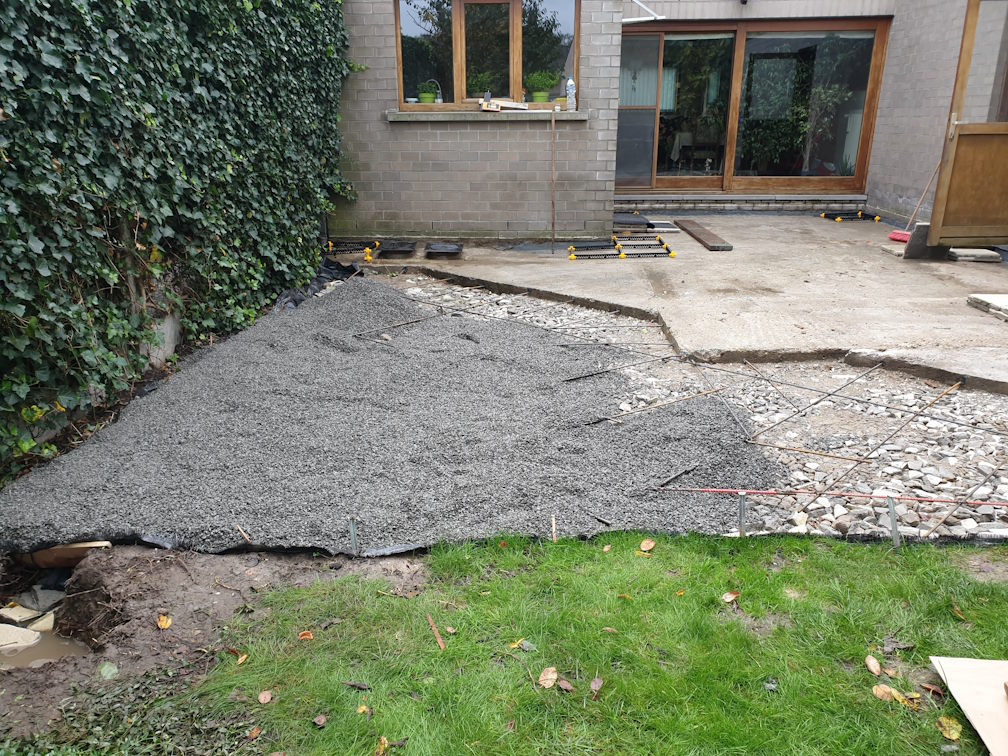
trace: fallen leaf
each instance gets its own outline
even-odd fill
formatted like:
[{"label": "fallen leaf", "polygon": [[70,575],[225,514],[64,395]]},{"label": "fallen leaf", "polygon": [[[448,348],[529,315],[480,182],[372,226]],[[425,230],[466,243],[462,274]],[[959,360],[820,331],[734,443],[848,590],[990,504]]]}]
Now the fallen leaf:
[{"label": "fallen leaf", "polygon": [[254,741],[259,738],[262,729],[258,726],[254,726],[250,731],[248,735],[249,740]]},{"label": "fallen leaf", "polygon": [[379,736],[378,746],[375,752],[375,756],[384,756],[388,750],[389,742],[385,736]]},{"label": "fallen leaf", "polygon": [[345,686],[362,691],[368,691],[371,689],[369,685],[365,683],[357,681],[344,681],[341,683]]},{"label": "fallen leaf", "polygon": [[607,553],[610,552],[612,548],[611,544],[605,544],[602,549],[603,553]]},{"label": "fallen leaf", "polygon": [[680,597],[684,595],[686,591],[684,590],[678,590],[675,595],[678,597]]},{"label": "fallen leaf", "polygon": [[886,655],[890,655],[897,650],[908,650],[914,648],[914,644],[902,642],[890,635],[887,635],[884,640],[883,645],[883,653]]},{"label": "fallen leaf", "polygon": [[603,685],[603,678],[596,676],[590,683],[590,688],[593,694],[592,697],[592,701],[596,700]]},{"label": "fallen leaf", "polygon": [[563,678],[559,678],[557,681],[557,687],[563,690],[568,693],[573,692],[573,685],[567,680]]},{"label": "fallen leaf", "polygon": [[890,686],[883,684],[878,684],[873,686],[872,691],[873,695],[880,700],[888,702],[893,700],[893,690]]},{"label": "fallen leaf", "polygon": [[482,591],[481,590],[480,595],[487,596],[491,594],[491,592],[489,591]]},{"label": "fallen leaf", "polygon": [[157,627],[162,630],[165,630],[171,627],[172,623],[172,617],[164,614],[160,614],[157,619]]},{"label": "fallen leaf", "polygon": [[452,626],[446,626],[445,629],[446,633],[451,634],[449,635],[454,635],[456,631]]},{"label": "fallen leaf", "polygon": [[356,712],[359,715],[368,714],[371,710],[366,704],[362,704],[357,707]]},{"label": "fallen leaf", "polygon": [[303,641],[314,640],[313,635],[311,631],[307,630],[301,631],[298,635],[298,640]]},{"label": "fallen leaf", "polygon": [[272,694],[270,690],[262,690],[258,695],[258,699],[259,703],[264,705],[269,704],[272,700]]},{"label": "fallen leaf", "polygon": [[887,667],[882,670],[887,676],[891,677],[895,677],[899,674],[896,669],[892,667]]},{"label": "fallen leaf", "polygon": [[514,719],[507,721],[506,727],[506,731],[510,732],[514,730],[515,728],[515,721]]},{"label": "fallen leaf", "polygon": [[97,668],[98,673],[102,679],[109,680],[115,678],[118,674],[118,667],[110,662],[106,661],[99,664]]},{"label": "fallen leaf", "polygon": [[547,689],[551,688],[557,681],[558,675],[556,667],[547,667],[542,672],[538,680],[538,683],[542,688]]},{"label": "fallen leaf", "polygon": [[740,592],[734,591],[723,593],[721,598],[724,603],[732,603],[736,601],[740,596]]},{"label": "fallen leaf", "polygon": [[937,721],[937,727],[945,738],[951,741],[958,741],[961,735],[962,727],[960,723],[954,718],[947,716],[941,716]]},{"label": "fallen leaf", "polygon": [[625,593],[621,593],[619,594],[618,594],[617,598],[626,600],[627,601],[631,601],[633,600],[631,596]]},{"label": "fallen leaf", "polygon": [[[939,686],[927,683],[922,683],[921,687],[930,694],[944,697],[945,693]],[[1008,689],[1006,689],[1006,693],[1008,693]]]},{"label": "fallen leaf", "polygon": [[645,552],[651,551],[656,545],[655,541],[651,539],[644,539],[640,545],[640,551]]},{"label": "fallen leaf", "polygon": [[248,653],[244,653],[239,655],[236,661],[236,665],[242,665],[249,657]]},{"label": "fallen leaf", "polygon": [[501,540],[500,542],[499,540],[498,546],[501,550],[507,548],[507,543],[505,540]]},{"label": "fallen leaf", "polygon": [[315,726],[321,729],[325,726],[326,722],[326,717],[324,714],[320,714],[312,720]]},{"label": "fallen leaf", "polygon": [[963,621],[967,621],[965,616],[955,601],[952,601],[952,613],[958,618]]},{"label": "fallen leaf", "polygon": [[638,550],[636,551],[635,552],[635,556],[645,558],[651,558],[652,554],[644,552],[639,550]]},{"label": "fallen leaf", "polygon": [[603,631],[613,634],[617,633],[617,629],[607,626],[602,628]]},{"label": "fallen leaf", "polygon": [[868,655],[865,659],[865,665],[870,672],[877,677],[881,674],[881,665],[877,658],[872,655]]},{"label": "fallen leaf", "polygon": [[918,709],[918,703],[916,700],[912,700],[896,689],[891,688],[892,698],[898,703],[906,708],[915,711]]},{"label": "fallen leaf", "polygon": [[524,638],[521,638],[516,641],[508,644],[509,649],[515,649],[519,647],[524,640]]}]

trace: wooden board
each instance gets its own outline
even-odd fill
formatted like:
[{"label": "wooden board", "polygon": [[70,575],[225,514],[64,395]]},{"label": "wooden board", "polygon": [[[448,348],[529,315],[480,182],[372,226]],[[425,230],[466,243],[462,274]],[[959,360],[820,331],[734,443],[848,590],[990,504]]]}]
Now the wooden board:
[{"label": "wooden board", "polygon": [[932,656],[930,660],[992,756],[1008,756],[1008,730],[1005,726],[1008,716],[1008,661],[941,657]]},{"label": "wooden board", "polygon": [[691,220],[675,220],[677,226],[694,238],[707,249],[713,251],[730,251],[733,249],[732,245],[699,223]]}]

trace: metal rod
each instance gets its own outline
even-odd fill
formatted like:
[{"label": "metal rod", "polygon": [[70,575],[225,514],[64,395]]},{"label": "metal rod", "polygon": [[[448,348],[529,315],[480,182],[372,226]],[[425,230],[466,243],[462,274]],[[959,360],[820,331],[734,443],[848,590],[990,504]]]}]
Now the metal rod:
[{"label": "metal rod", "polygon": [[351,543],[351,551],[353,556],[359,556],[359,551],[357,538],[356,523],[354,517],[349,517],[349,532]]},{"label": "metal rod", "polygon": [[746,496],[745,492],[739,492],[739,506],[738,529],[740,537],[745,537],[746,533],[745,528],[746,506]]},{"label": "metal rod", "polygon": [[598,418],[583,424],[584,427],[595,425],[607,421],[617,420],[626,416],[642,412],[667,406],[687,400],[701,397],[724,390],[724,388],[718,388],[692,395],[678,398],[669,401],[648,405],[621,413],[614,416]]},{"label": "metal rod", "polygon": [[900,546],[900,534],[898,528],[898,523],[895,510],[895,505],[892,496],[887,496],[886,498],[889,511],[891,535],[894,548],[899,550]]},{"label": "metal rod", "polygon": [[385,331],[408,325],[425,321],[440,316],[442,313],[434,313],[436,314],[426,316],[381,327],[359,332],[353,334],[353,336],[358,337],[373,333]]},{"label": "metal rod", "polygon": [[869,461],[869,460],[862,458],[840,455],[797,447],[792,447],[752,440],[747,440],[746,443],[754,445],[805,454],[830,458],[859,463]]},{"label": "metal rod", "polygon": [[660,361],[665,361],[675,359],[683,359],[677,355],[663,357],[656,357],[649,359],[627,364],[614,366],[589,373],[575,376],[563,379],[561,382],[572,382],[592,377],[621,369],[628,368]]},{"label": "metal rod", "polygon": [[747,359],[743,362],[758,375],[762,378],[781,395],[782,398],[795,409],[799,409],[797,405],[772,381],[751,363]]},{"label": "metal rod", "polygon": [[692,465],[684,468],[674,474],[659,484],[658,489],[663,488],[686,473],[690,472],[698,466],[696,463]]},{"label": "metal rod", "polygon": [[758,436],[778,426],[813,407],[844,388],[865,377],[875,370],[882,366],[883,363],[879,363],[845,383],[835,390],[827,393],[807,405],[781,420],[751,435],[751,439],[755,439]]},{"label": "metal rod", "polygon": [[[803,495],[814,495],[818,497],[830,497],[860,499],[885,499],[888,495],[874,494],[864,494],[857,492],[828,490],[821,492],[805,489],[764,490],[754,489],[724,488],[682,487],[659,488],[655,490],[682,493],[699,493],[733,495],[744,492],[748,495],[783,497]],[[896,501],[907,501],[923,503],[958,503],[956,499],[926,497],[904,496],[891,496]],[[1008,502],[962,500],[961,504],[967,506],[975,506],[988,505],[1001,508],[1008,508]]]},{"label": "metal rod", "polygon": [[[741,430],[743,439],[749,435],[749,430],[745,424],[741,421],[723,395],[717,394]],[[714,389],[713,385],[702,370],[699,370],[699,373],[704,382],[712,389]],[[694,361],[689,359],[689,364],[696,368],[698,364]]]},{"label": "metal rod", "polygon": [[[923,538],[926,539],[951,516],[964,504],[971,505],[971,506],[977,502],[965,501],[957,501],[952,508],[949,509],[935,525],[930,528]],[[968,499],[993,476],[1001,467],[997,466],[988,475],[967,494],[965,498]],[[1008,507],[1008,504],[1003,504],[991,502],[985,502],[992,506]]]}]

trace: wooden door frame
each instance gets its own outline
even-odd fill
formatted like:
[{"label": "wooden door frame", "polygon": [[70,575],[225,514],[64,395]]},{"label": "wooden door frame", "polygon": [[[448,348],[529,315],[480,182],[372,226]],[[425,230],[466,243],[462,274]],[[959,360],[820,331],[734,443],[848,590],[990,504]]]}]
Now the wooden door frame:
[{"label": "wooden door frame", "polygon": [[[891,17],[860,17],[787,20],[766,19],[746,21],[660,21],[638,24],[622,29],[622,36],[650,35],[659,34],[663,49],[665,34],[688,32],[735,32],[734,53],[725,141],[725,166],[719,181],[710,182],[708,177],[681,177],[682,187],[666,181],[660,187],[657,182],[655,157],[650,187],[624,185],[616,187],[616,193],[664,193],[671,189],[697,189],[701,191],[755,193],[797,192],[802,193],[863,193],[865,189],[891,21]],[[746,35],[751,32],[792,32],[796,31],[822,32],[839,31],[874,31],[874,39],[854,175],[825,177],[809,176],[735,176],[735,167],[745,54]],[[661,102],[656,101],[655,155],[657,151],[657,120]],[[659,56],[659,97],[662,60]]]}]

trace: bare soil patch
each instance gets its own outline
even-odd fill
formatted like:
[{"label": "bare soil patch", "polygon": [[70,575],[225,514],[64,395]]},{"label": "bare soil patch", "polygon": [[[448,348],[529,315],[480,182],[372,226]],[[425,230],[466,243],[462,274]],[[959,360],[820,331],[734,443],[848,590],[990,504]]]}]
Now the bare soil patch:
[{"label": "bare soil patch", "polygon": [[[75,570],[67,586],[67,595],[56,615],[57,631],[86,642],[95,651],[90,656],[65,658],[34,669],[17,669],[0,672],[0,736],[23,737],[48,730],[48,724],[58,716],[61,700],[154,670],[172,670],[180,676],[197,679],[210,670],[221,647],[218,632],[237,612],[252,611],[257,595],[282,586],[301,586],[351,575],[387,581],[392,595],[415,597],[426,581],[425,562],[410,555],[358,560],[342,556],[324,557],[300,553],[249,553],[214,555],[127,546],[92,552]],[[99,667],[109,670],[108,664],[115,665],[116,673],[112,681],[103,681]],[[161,630],[156,622],[161,614],[171,616],[171,627]]]},{"label": "bare soil patch", "polygon": [[963,559],[959,560],[960,566],[972,577],[979,582],[990,583],[1008,583],[1008,559],[996,553],[972,553],[963,555]]}]

